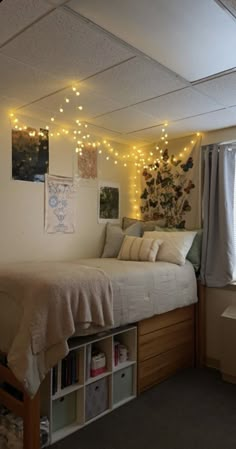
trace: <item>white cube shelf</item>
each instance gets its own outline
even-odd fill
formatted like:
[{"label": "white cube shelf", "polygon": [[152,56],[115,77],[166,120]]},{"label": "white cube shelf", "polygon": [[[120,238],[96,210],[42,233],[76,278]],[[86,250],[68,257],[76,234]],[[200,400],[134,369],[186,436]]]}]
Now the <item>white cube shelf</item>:
[{"label": "white cube shelf", "polygon": [[[76,431],[95,420],[136,397],[137,357],[137,326],[126,326],[89,337],[77,337],[69,340],[70,351],[67,357],[61,361],[51,370],[51,374],[44,384],[42,391],[43,400],[42,405],[43,413],[49,417],[50,425],[50,445]],[[104,353],[106,357],[106,370],[93,378],[90,371],[91,352],[93,347]],[[115,347],[119,344],[127,348],[128,358],[120,363],[115,356]]]}]

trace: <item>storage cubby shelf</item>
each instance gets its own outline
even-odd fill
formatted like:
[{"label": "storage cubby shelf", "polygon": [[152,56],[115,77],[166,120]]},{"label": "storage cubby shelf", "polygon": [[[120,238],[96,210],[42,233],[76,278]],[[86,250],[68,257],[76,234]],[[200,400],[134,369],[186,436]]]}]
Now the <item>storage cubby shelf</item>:
[{"label": "storage cubby shelf", "polygon": [[[68,341],[70,351],[67,357],[56,366],[51,372],[47,389],[47,396],[44,402],[44,413],[50,418],[50,444],[54,443],[89,424],[136,397],[137,357],[137,326],[125,326],[92,336],[75,338]],[[106,371],[96,376],[91,376],[90,372],[92,365],[91,361],[94,354],[102,361],[106,363]],[[93,358],[93,369],[95,363]],[[120,357],[122,361],[118,362]]]},{"label": "storage cubby shelf", "polygon": [[105,371],[105,372],[99,375],[92,377],[88,378],[85,383],[87,385],[88,385],[106,377],[112,374],[112,372],[110,371]]},{"label": "storage cubby shelf", "polygon": [[82,384],[76,384],[69,386],[64,388],[64,389],[59,390],[58,392],[53,395],[52,396],[52,400],[56,400],[60,398],[65,396],[66,395],[78,390],[79,389],[84,387],[84,385]]}]

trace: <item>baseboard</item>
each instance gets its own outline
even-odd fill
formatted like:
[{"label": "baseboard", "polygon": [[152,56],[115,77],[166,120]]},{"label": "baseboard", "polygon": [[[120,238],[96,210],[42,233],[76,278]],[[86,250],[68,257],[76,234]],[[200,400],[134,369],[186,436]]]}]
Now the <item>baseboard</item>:
[{"label": "baseboard", "polygon": [[209,357],[206,357],[206,361],[205,365],[210,368],[217,369],[215,370],[220,370],[221,366],[220,365],[220,360]]}]

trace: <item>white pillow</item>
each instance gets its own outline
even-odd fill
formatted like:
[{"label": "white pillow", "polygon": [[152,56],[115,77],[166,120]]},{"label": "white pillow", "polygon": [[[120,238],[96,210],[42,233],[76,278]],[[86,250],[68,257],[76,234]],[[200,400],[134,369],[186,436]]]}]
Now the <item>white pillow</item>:
[{"label": "white pillow", "polygon": [[197,232],[193,231],[187,231],[182,233],[180,232],[166,232],[152,231],[144,233],[144,238],[162,239],[162,243],[163,242],[157,255],[157,260],[168,262],[180,265],[184,265],[187,254],[192,244]]},{"label": "white pillow", "polygon": [[144,261],[155,262],[159,248],[159,247],[162,242],[160,239],[147,238],[145,239],[137,237],[126,236],[123,241],[118,257],[118,259],[122,260],[139,261]]}]

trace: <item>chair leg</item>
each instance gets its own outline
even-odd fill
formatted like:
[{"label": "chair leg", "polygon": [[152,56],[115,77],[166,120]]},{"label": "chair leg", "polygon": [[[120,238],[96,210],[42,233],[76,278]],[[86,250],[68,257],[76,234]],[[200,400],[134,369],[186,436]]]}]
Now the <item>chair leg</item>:
[{"label": "chair leg", "polygon": [[40,394],[39,391],[32,399],[24,392],[24,449],[40,449]]}]

